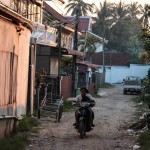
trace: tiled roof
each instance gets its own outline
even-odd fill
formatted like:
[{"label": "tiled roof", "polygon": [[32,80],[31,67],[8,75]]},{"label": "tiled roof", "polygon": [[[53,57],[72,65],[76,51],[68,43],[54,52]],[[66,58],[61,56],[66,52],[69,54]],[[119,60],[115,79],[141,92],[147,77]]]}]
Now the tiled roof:
[{"label": "tiled roof", "polygon": [[[91,31],[91,18],[87,16],[85,17],[80,17],[79,19],[78,30],[82,32],[89,31]],[[64,16],[70,25],[71,24],[73,27],[75,23],[75,16]]]},{"label": "tiled roof", "polygon": [[55,10],[49,5],[45,2],[43,2],[44,6],[44,8],[43,9],[54,16],[54,17],[60,21],[65,22],[66,20],[64,17]]},{"label": "tiled roof", "polygon": [[[116,53],[112,52],[108,52],[104,54],[105,58],[105,65],[108,66],[128,66],[130,62],[131,56],[129,53],[121,52],[114,52]],[[92,63],[100,65],[103,65],[103,52],[98,52],[100,53],[95,53],[92,59],[93,61]]]}]

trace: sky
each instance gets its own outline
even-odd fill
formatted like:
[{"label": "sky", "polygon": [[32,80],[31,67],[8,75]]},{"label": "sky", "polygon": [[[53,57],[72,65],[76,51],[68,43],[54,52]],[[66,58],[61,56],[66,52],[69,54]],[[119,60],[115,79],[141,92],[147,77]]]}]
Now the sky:
[{"label": "sky", "polygon": [[[99,5],[100,1],[101,0],[84,0],[85,2],[90,3],[95,3],[97,7]],[[140,3],[141,4],[149,3],[150,5],[150,0],[132,0],[134,2],[135,1]],[[121,1],[119,0],[107,0],[109,2],[113,2],[118,3]],[[123,2],[127,3],[127,4],[131,2],[131,0],[122,0]],[[67,3],[67,0],[64,1]],[[148,1],[149,1],[149,2],[148,3]]]},{"label": "sky", "polygon": [[[65,15],[66,11],[65,9],[64,9],[67,4],[68,4],[68,0],[64,0],[65,4],[61,6],[62,5],[57,4],[53,4],[55,3],[51,1],[50,2],[46,2],[51,6],[55,9],[55,10],[59,12],[60,14]],[[99,7],[101,1],[102,2],[105,0],[82,0],[85,1],[87,3],[95,3],[96,6]],[[146,4],[150,4],[150,0],[132,0],[132,2],[136,1],[137,2],[140,4],[144,5],[146,2]],[[119,0],[107,0],[109,2],[113,2],[118,3],[121,1]],[[131,3],[131,0],[122,0],[123,2],[127,4]]]}]

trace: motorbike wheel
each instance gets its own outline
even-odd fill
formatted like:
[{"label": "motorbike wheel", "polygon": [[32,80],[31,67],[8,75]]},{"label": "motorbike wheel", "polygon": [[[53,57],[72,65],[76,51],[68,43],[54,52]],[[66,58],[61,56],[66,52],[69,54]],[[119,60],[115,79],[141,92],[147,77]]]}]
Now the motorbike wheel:
[{"label": "motorbike wheel", "polygon": [[85,127],[85,122],[82,120],[80,120],[79,123],[79,128],[80,138],[82,139],[85,135],[86,130]]},{"label": "motorbike wheel", "polygon": [[58,121],[59,123],[62,116],[63,111],[63,107],[60,107],[59,110],[58,119]]}]

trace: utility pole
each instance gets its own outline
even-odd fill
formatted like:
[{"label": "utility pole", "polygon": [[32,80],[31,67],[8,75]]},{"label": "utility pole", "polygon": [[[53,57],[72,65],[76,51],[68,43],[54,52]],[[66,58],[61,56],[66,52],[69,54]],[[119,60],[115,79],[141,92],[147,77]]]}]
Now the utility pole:
[{"label": "utility pole", "polygon": [[103,35],[103,44],[102,42],[103,46],[102,44],[103,52],[103,73],[105,73],[105,49],[104,51],[105,47],[105,40],[104,36],[105,38],[105,34],[104,21],[102,25]]},{"label": "utility pole", "polygon": [[105,71],[105,54],[104,47],[105,41],[104,40],[105,40],[103,36],[103,46],[102,44],[103,51],[103,74]]},{"label": "utility pole", "polygon": [[[79,11],[77,8],[76,10],[75,25],[74,41],[74,45],[73,49],[76,50],[78,50],[78,25],[79,15]],[[73,89],[72,87],[73,91],[73,96],[76,96],[76,83],[77,85],[76,80],[76,55],[73,55],[73,71],[72,69],[73,75]]]},{"label": "utility pole", "polygon": [[58,28],[59,32],[59,42],[58,43],[59,51],[58,62],[59,60],[58,65],[58,95],[62,94],[60,92],[60,87],[61,83],[60,85],[61,80],[60,82],[61,78],[61,39],[62,29],[62,25],[60,24]]}]

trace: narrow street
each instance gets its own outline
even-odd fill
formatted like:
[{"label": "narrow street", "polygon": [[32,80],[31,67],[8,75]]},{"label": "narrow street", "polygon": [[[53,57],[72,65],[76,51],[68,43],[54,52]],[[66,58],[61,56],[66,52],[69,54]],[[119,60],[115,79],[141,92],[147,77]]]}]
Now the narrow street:
[{"label": "narrow street", "polygon": [[35,133],[30,135],[30,143],[26,149],[27,150],[132,150],[134,144],[136,144],[136,138],[130,135],[127,130],[128,126],[132,124],[134,114],[135,106],[131,99],[136,96],[132,95],[123,95],[122,90],[122,85],[115,85],[115,87],[110,89],[104,89],[101,91],[103,96],[100,98],[96,98],[96,105],[93,109],[95,114],[95,120],[94,122],[96,126],[93,131],[89,132],[84,139],[80,139],[79,132],[78,134],[72,125],[74,122],[74,112],[64,113],[62,119],[60,123],[54,123],[54,119],[47,117],[40,120],[41,123],[39,133]]}]

